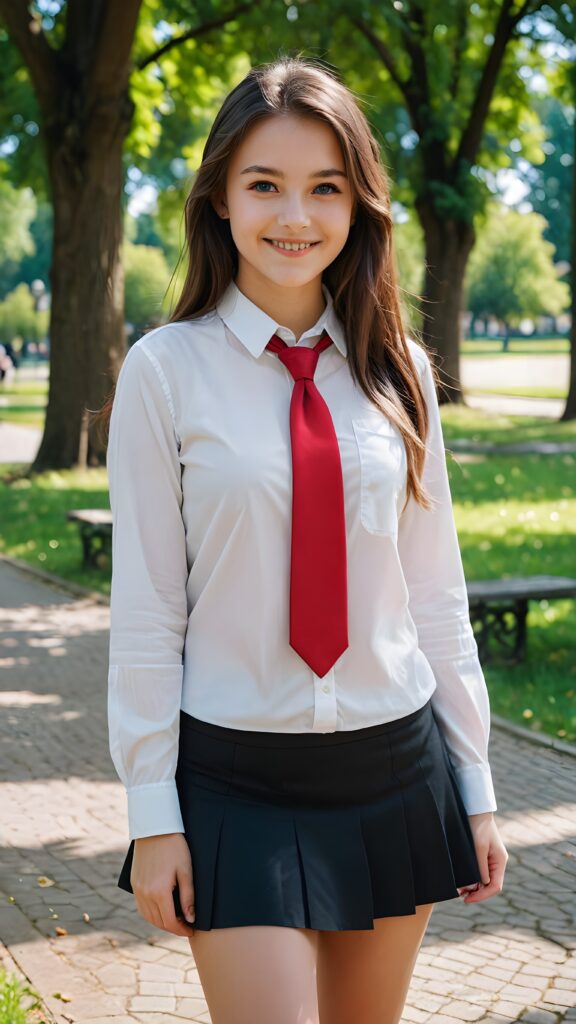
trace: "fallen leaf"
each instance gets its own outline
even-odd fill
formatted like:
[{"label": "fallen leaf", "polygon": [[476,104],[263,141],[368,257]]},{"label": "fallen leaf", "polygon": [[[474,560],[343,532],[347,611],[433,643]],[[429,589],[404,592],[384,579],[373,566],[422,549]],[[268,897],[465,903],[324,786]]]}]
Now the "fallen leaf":
[{"label": "fallen leaf", "polygon": [[61,926],[56,926],[55,931],[56,935],[61,936],[67,935],[68,933],[67,929]]},{"label": "fallen leaf", "polygon": [[58,999],[66,1003],[71,1002],[73,997],[65,993],[53,992],[53,997]]},{"label": "fallen leaf", "polygon": [[38,885],[42,887],[48,887],[54,885],[55,881],[45,876],[38,876],[37,881]]}]

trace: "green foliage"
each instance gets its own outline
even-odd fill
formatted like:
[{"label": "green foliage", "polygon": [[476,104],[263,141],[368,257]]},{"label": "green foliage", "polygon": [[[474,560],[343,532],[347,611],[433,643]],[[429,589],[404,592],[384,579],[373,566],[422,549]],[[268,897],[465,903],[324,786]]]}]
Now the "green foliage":
[{"label": "green foliage", "polygon": [[522,214],[495,204],[469,260],[467,276],[468,309],[477,317],[493,315],[508,324],[516,326],[524,316],[533,318],[542,314],[559,315],[569,304],[569,289],[558,278],[553,261],[554,247],[542,237],[546,224],[543,217],[534,213]]},{"label": "green foliage", "polygon": [[14,338],[19,337],[24,340],[37,341],[46,336],[48,328],[48,311],[36,312],[33,297],[27,284],[21,283],[0,303],[0,341],[13,341]]},{"label": "green foliage", "polygon": [[[29,188],[15,189],[7,184],[0,183],[0,230],[5,241],[0,262],[0,300],[22,282],[29,284],[36,279],[41,279],[47,288],[50,276],[53,214],[50,204],[45,201],[38,203],[35,196]],[[4,217],[4,205],[7,211]]]},{"label": "green foliage", "polygon": [[397,221],[394,226],[394,241],[397,260],[398,277],[400,288],[400,296],[404,321],[408,329],[412,328],[421,329],[421,321],[419,297],[422,293],[423,281],[424,253],[424,243],[422,230],[415,216]]},{"label": "green foliage", "polygon": [[2,260],[18,261],[26,254],[33,252],[34,246],[30,231],[30,225],[36,213],[36,201],[31,188],[16,189],[8,181],[0,181],[0,235],[2,239]]},{"label": "green foliage", "polygon": [[[530,76],[518,75],[519,64],[536,71],[543,63],[541,54],[526,40],[515,35],[509,42],[480,139],[480,146],[469,161],[458,152],[471,117],[490,52],[502,3],[482,4],[461,0],[435,0],[382,4],[377,0],[367,0],[360,6],[352,0],[342,0],[337,6],[339,19],[330,0],[306,6],[305,18],[328,19],[331,25],[330,58],[344,71],[344,77],[358,83],[369,100],[372,115],[370,119],[382,133],[394,180],[403,191],[402,202],[409,203],[408,196],[430,199],[438,216],[469,222],[486,206],[492,173],[515,162],[519,152],[529,159],[537,157],[543,130],[533,109],[528,85]],[[369,40],[359,25],[360,20],[375,34],[381,50]],[[513,152],[507,145],[511,138],[519,141]]]},{"label": "green foliage", "polygon": [[557,260],[570,261],[570,243],[573,217],[571,207],[571,185],[574,172],[574,109],[551,96],[542,96],[535,99],[535,105],[546,131],[546,138],[542,145],[542,159],[536,164],[528,164],[524,161],[519,161],[518,172],[520,177],[528,187],[528,193],[521,202],[530,204],[534,211],[543,215],[547,222],[543,236],[555,246]]},{"label": "green foliage", "polygon": [[123,248],[123,260],[125,276],[125,319],[137,329],[142,329],[151,322],[162,317],[164,297],[169,283],[170,274],[165,257],[161,249],[150,246],[140,245],[125,242]]},{"label": "green foliage", "polygon": [[190,29],[220,16],[234,5],[216,0],[202,6],[196,5],[192,18],[188,7],[179,3],[143,0],[133,51],[134,69],[131,79],[131,95],[135,105],[133,125],[126,144],[126,163],[134,163],[154,180],[161,190],[180,181],[191,173],[200,162],[204,142],[214,117],[225,95],[248,71],[250,63],[244,49],[244,33],[250,30],[245,17],[195,39],[188,39],[166,52],[156,61],[147,63],[151,55],[167,40],[181,37]]},{"label": "green foliage", "polygon": [[170,268],[174,270],[185,244],[184,219],[184,206],[187,193],[191,184],[190,180],[186,179],[172,185],[160,192],[157,201],[156,224]]},{"label": "green foliage", "polygon": [[[0,1024],[31,1024],[30,1012],[42,1009],[38,993],[29,986],[21,981],[14,975],[7,972],[4,967],[0,966]],[[36,1015],[35,1020],[40,1020]]]}]

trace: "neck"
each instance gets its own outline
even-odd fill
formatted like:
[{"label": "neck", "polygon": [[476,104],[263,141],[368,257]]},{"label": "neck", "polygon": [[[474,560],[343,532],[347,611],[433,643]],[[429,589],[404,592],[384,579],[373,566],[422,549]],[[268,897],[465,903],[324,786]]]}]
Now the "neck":
[{"label": "neck", "polygon": [[322,290],[320,277],[300,288],[290,288],[279,286],[267,279],[261,281],[247,280],[240,269],[235,279],[236,286],[253,302],[280,325],[288,327],[298,340],[304,332],[314,325],[326,307],[326,303]]}]

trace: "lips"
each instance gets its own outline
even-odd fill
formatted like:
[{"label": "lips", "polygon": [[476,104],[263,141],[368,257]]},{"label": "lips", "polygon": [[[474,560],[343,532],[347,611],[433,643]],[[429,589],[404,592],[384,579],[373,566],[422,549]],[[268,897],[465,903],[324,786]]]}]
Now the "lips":
[{"label": "lips", "polygon": [[[290,253],[300,253],[308,251],[320,243],[317,241],[295,241],[285,242],[285,240],[278,240],[265,238],[264,241],[278,251]],[[296,246],[296,248],[292,248],[292,246]]]}]

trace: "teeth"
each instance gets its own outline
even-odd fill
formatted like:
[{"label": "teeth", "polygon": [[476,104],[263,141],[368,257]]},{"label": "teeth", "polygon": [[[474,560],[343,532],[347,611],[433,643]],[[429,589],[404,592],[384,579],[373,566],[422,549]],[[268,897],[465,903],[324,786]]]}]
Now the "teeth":
[{"label": "teeth", "polygon": [[312,243],[288,243],[271,240],[273,245],[280,248],[290,250],[296,251],[304,249],[311,247]]}]

